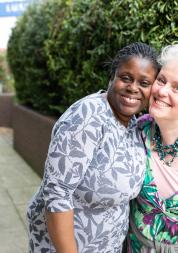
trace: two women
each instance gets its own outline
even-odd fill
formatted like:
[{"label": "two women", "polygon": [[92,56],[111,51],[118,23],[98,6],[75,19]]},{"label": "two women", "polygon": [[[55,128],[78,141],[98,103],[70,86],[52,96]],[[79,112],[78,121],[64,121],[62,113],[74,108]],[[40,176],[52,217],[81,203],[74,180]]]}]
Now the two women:
[{"label": "two women", "polygon": [[28,211],[29,233],[30,244],[29,253],[47,253],[51,252],[62,253],[121,253],[122,245],[128,229],[129,201],[137,196],[141,187],[145,170],[145,153],[141,136],[137,126],[134,114],[138,113],[147,106],[151,88],[159,69],[156,52],[149,46],[142,43],[133,43],[119,51],[112,64],[111,77],[107,93],[102,91],[86,97],[76,102],[63,114],[54,127],[45,167],[45,172],[41,186],[29,205]]}]

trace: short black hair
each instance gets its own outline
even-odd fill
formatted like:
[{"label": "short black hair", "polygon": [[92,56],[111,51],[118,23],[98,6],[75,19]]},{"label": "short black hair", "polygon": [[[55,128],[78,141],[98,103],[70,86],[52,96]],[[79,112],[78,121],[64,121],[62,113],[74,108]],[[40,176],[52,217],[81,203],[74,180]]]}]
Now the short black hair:
[{"label": "short black hair", "polygon": [[120,50],[118,52],[114,58],[111,63],[110,78],[112,80],[114,79],[116,72],[120,66],[126,62],[131,58],[136,57],[144,58],[149,59],[155,69],[156,73],[157,72],[160,70],[160,66],[157,60],[158,56],[158,55],[155,49],[147,44],[145,43],[140,42],[136,42],[134,43],[133,43],[124,47]]}]

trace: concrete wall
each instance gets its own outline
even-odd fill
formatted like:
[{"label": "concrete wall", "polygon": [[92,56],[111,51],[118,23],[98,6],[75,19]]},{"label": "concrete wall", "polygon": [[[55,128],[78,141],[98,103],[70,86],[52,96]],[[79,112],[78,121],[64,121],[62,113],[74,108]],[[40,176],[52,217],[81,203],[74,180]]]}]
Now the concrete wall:
[{"label": "concrete wall", "polygon": [[17,152],[22,156],[37,173],[42,177],[44,169],[44,164],[46,159],[48,148],[51,136],[52,127],[56,121],[56,119],[44,116],[29,109],[23,106],[18,105],[14,105],[13,110],[13,114],[12,125],[14,133],[14,147]]},{"label": "concrete wall", "polygon": [[0,94],[0,127],[6,127],[11,128],[12,126],[12,114],[13,108],[14,94],[5,93],[1,93],[3,94]]}]

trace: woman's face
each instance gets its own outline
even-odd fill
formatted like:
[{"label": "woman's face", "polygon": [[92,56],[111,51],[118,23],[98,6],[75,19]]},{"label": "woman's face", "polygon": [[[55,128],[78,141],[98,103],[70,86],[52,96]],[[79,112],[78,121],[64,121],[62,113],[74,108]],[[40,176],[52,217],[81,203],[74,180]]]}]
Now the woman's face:
[{"label": "woman's face", "polygon": [[162,67],[152,87],[151,95],[150,100],[149,113],[156,119],[173,120],[178,119],[178,61],[171,61],[171,62]]},{"label": "woman's face", "polygon": [[111,83],[108,89],[108,100],[112,109],[119,120],[126,126],[133,115],[143,110],[148,104],[149,96],[150,98],[151,87],[155,79],[157,73],[151,62],[147,59],[136,57],[132,57],[127,61],[120,66],[117,71],[114,79]]}]

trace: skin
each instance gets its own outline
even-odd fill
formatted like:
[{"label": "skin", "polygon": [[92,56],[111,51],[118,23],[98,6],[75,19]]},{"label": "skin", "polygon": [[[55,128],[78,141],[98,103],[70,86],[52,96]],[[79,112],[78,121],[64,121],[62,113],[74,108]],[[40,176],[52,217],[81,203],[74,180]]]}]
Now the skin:
[{"label": "skin", "polygon": [[107,94],[107,98],[110,105],[115,115],[122,124],[127,127],[129,121],[134,114],[138,113],[148,106],[149,96],[150,98],[151,86],[154,81],[157,74],[150,60],[138,57],[132,57],[120,66],[116,73],[114,80],[110,84]]},{"label": "skin", "polygon": [[152,88],[150,100],[149,113],[152,115],[159,126],[163,139],[163,143],[166,145],[173,144],[178,137],[178,73],[178,61],[175,60],[170,62],[163,66],[158,75],[154,83]]},{"label": "skin", "polygon": [[[141,58],[134,57],[123,64],[117,71],[117,73],[108,90],[107,97],[110,104],[117,118],[126,126],[132,115],[139,112],[148,105],[148,101],[150,94],[152,84],[156,76],[156,72],[151,62],[148,60]],[[56,249],[56,253],[77,253],[77,248],[74,236],[73,210],[61,213],[51,213],[46,211],[47,223],[49,234],[51,238]]]},{"label": "skin", "polygon": [[73,210],[70,210],[70,211],[58,213],[53,213],[46,211],[46,215],[48,230],[50,236],[57,253],[77,253],[77,247],[76,242],[74,237],[74,233],[73,214]]},{"label": "skin", "polygon": [[[160,71],[152,87],[151,95],[150,100],[149,112],[154,118],[160,129],[163,145],[169,145],[174,143],[178,137],[178,61],[172,61],[164,65]],[[168,198],[176,192],[172,188],[167,185],[167,177],[163,178],[161,174],[162,179],[161,181],[159,175],[159,171],[155,173],[155,181],[158,188],[159,192],[164,198]],[[175,176],[173,180],[177,180],[178,157],[175,157],[174,160],[168,170],[174,172]],[[169,162],[173,157],[169,155],[164,159]],[[167,193],[162,189],[164,184],[168,190],[169,189]],[[155,151],[153,150],[150,152],[155,153]],[[153,166],[153,173],[155,168]],[[154,146],[152,142],[152,147]],[[164,162],[162,162],[164,165],[165,166]]]}]

